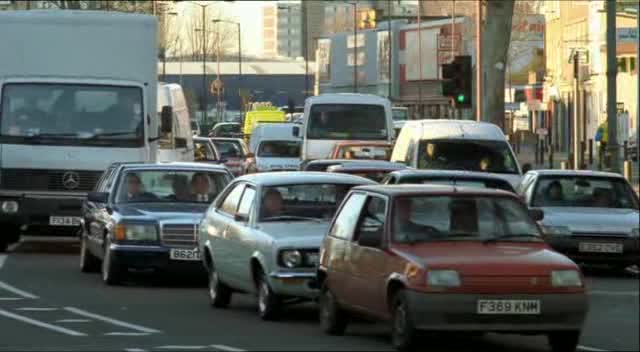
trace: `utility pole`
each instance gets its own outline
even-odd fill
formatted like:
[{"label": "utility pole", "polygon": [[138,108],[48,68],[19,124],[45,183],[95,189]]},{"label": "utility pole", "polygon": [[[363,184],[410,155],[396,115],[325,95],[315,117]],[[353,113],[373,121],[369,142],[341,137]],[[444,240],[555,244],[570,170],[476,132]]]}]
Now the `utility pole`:
[{"label": "utility pole", "polygon": [[[457,1],[453,0],[452,3],[451,25],[451,55],[452,61],[455,60],[456,53],[455,50],[455,18],[456,6],[456,2]],[[457,113],[456,104],[452,104],[452,114],[453,119],[457,119]]]},{"label": "utility pole", "polygon": [[617,74],[616,45],[616,2],[613,0],[606,0],[606,24],[607,28],[606,35],[607,65],[607,112],[608,134],[609,167],[612,172],[620,172],[619,148],[617,137],[618,133],[617,118],[617,93],[616,80]]},{"label": "utility pole", "polygon": [[[636,117],[636,157],[638,158],[638,162],[640,165],[640,66],[639,68],[640,60],[640,7],[637,3],[636,6],[637,34],[636,38],[637,40],[636,46],[637,48],[636,65],[636,76],[638,81],[637,84],[637,94]],[[636,173],[638,173],[638,169],[636,168]]]},{"label": "utility pole", "polygon": [[482,43],[482,0],[476,0],[476,19],[475,23],[476,41],[476,111],[476,121],[482,121],[483,97],[483,76]]},{"label": "utility pole", "polygon": [[207,94],[208,96],[206,81],[206,36],[206,7],[201,7],[202,11],[202,49],[202,67],[203,71],[202,78],[202,96],[203,122],[207,122],[208,115],[207,100]]},{"label": "utility pole", "polygon": [[305,85],[304,98],[308,97],[309,89],[309,64],[308,41],[308,2],[302,1],[300,5],[303,12],[302,21],[302,31],[303,45],[305,65]]},{"label": "utility pole", "polygon": [[581,102],[579,84],[580,86],[579,63],[579,59],[580,51],[575,50],[572,57],[573,65],[573,76],[574,81],[573,94],[573,118],[572,116],[573,124],[573,168],[577,170],[581,168],[582,164],[581,155],[582,154],[581,145],[582,134],[580,133],[581,125],[579,116],[580,102]]},{"label": "utility pole", "polygon": [[418,57],[419,63],[418,95],[418,103],[417,105],[420,119],[424,118],[423,114],[422,99],[422,38],[421,23],[422,1],[418,1],[418,12],[417,16],[418,32],[418,47],[419,53]]},{"label": "utility pole", "polygon": [[354,93],[358,93],[358,82],[357,78],[358,74],[358,51],[357,28],[357,0],[353,4],[353,17],[354,23],[353,27],[354,33],[354,68],[353,77]]},{"label": "utility pole", "polygon": [[387,17],[388,21],[388,75],[389,79],[388,92],[388,99],[391,100],[393,91],[392,88],[393,81],[392,72],[392,66],[393,68],[392,59],[392,7],[391,0],[387,0],[387,9],[388,13]]}]

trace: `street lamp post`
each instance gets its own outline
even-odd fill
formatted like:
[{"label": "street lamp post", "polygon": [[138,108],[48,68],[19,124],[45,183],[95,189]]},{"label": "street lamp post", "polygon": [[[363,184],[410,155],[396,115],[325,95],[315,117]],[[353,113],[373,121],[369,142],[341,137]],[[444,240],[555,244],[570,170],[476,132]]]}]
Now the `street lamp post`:
[{"label": "street lamp post", "polygon": [[166,70],[167,40],[167,15],[172,16],[178,16],[177,12],[164,12],[163,15],[162,36],[163,36],[162,41],[163,39],[162,48],[162,58],[163,62],[162,73],[162,80],[166,82]]},{"label": "street lamp post", "polygon": [[206,8],[211,5],[216,4],[214,3],[201,4],[196,2],[189,2],[189,3],[200,7],[202,11],[202,29],[195,29],[202,32],[202,93],[202,101],[201,101],[203,112],[203,122],[205,122],[207,118],[207,99],[206,68]]},{"label": "street lamp post", "polygon": [[358,93],[358,82],[357,78],[358,70],[358,55],[357,20],[357,1],[351,3],[353,7],[353,18],[354,22],[353,26],[354,34],[354,70],[353,77],[354,93]]},{"label": "street lamp post", "polygon": [[[241,88],[243,79],[242,72],[242,52],[241,31],[241,26],[240,22],[237,22],[219,19],[214,19],[213,22],[214,23],[224,22],[225,23],[235,24],[237,26],[238,38],[238,58],[239,76],[238,81],[239,79],[239,85]],[[242,109],[242,104],[240,104],[241,106],[241,111]]]}]

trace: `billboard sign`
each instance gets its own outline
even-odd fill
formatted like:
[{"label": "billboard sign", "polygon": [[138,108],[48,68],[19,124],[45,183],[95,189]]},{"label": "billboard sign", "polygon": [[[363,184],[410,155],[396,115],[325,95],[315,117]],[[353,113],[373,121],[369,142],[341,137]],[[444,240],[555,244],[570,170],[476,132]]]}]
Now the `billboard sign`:
[{"label": "billboard sign", "polygon": [[511,40],[508,55],[507,80],[513,85],[525,85],[529,83],[529,73],[532,72],[543,74],[545,69],[544,35],[545,27],[545,19],[543,15],[526,15],[522,16],[514,15],[512,27]]}]

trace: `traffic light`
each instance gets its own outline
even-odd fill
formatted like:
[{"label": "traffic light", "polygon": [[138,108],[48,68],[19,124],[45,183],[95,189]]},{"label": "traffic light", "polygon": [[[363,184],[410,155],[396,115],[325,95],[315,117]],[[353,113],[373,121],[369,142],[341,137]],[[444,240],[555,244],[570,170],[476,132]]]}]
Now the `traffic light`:
[{"label": "traffic light", "polygon": [[458,108],[470,108],[472,105],[472,84],[471,61],[471,57],[467,55],[468,56],[456,56],[452,63],[442,65],[442,94],[452,99],[454,104]]}]

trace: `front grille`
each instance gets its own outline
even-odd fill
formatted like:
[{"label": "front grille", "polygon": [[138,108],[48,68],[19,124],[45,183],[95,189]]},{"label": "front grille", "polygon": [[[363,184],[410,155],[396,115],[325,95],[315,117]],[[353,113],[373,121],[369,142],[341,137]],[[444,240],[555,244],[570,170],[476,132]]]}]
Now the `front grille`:
[{"label": "front grille", "polygon": [[465,289],[469,289],[475,292],[482,292],[498,294],[503,293],[510,293],[521,292],[525,293],[546,292],[552,287],[549,276],[470,276],[462,278],[462,284]]},{"label": "front grille", "polygon": [[[101,171],[71,170],[53,170],[31,169],[3,169],[0,175],[0,184],[3,189],[18,190],[53,191],[76,191],[87,192],[93,190],[102,173]],[[67,182],[71,178],[77,182]]]},{"label": "front grille", "polygon": [[196,239],[196,228],[191,224],[167,224],[162,226],[162,243],[167,246],[172,247],[191,248],[195,248],[197,244]]}]

